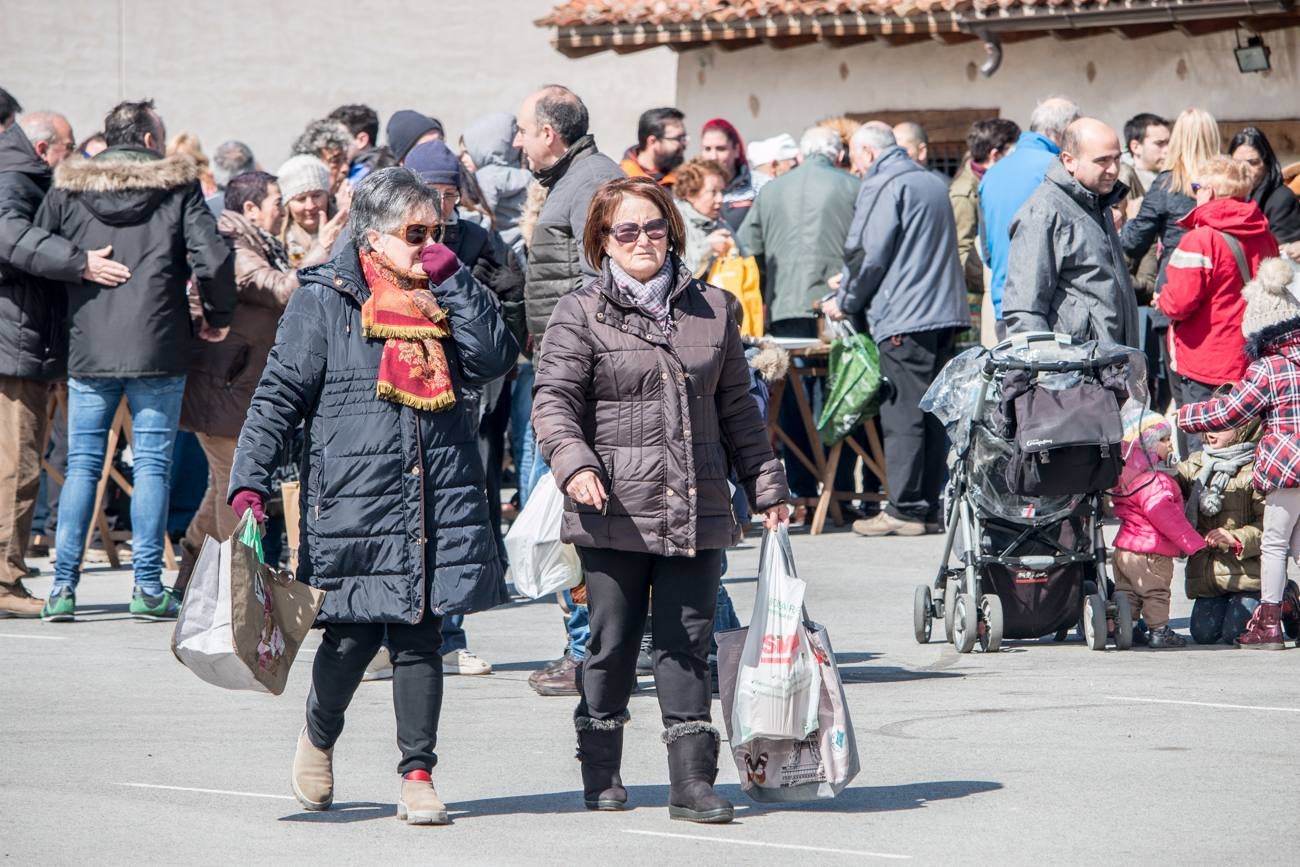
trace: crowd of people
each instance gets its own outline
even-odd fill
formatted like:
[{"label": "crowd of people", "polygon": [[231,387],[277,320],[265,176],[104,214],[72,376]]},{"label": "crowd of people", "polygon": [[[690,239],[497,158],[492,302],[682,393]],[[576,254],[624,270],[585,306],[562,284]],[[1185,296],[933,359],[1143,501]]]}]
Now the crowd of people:
[{"label": "crowd of people", "polygon": [[[828,118],[800,132],[749,142],[723,117],[694,126],[676,107],[647,110],[618,162],[600,152],[579,95],[556,84],[531,93],[515,111],[484,114],[452,141],[439,119],[409,108],[381,121],[367,105],[346,105],[308,124],[273,174],[238,139],[207,154],[192,134],[169,135],[151,100],[120,102],[81,144],[62,114],[27,110],[0,89],[0,614],[71,622],[114,418],[123,399],[130,415],[132,616],[174,620],[205,537],[226,538],[247,511],[269,529],[283,523],[282,481],[300,481],[297,577],[329,592],[293,774],[295,795],[311,810],[333,801],[332,749],[360,681],[392,678],[403,779],[399,816],[420,824],[448,821],[431,781],[444,671],[487,675],[492,665],[469,650],[463,616],[507,602],[503,530],[548,473],[567,498],[563,537],[577,546],[587,580],[559,597],[566,651],[528,679],[538,694],[579,696],[575,720],[587,807],[622,809],[621,738],[637,673],[655,675],[668,749],[674,817],[727,822],[732,807],[712,790],[720,740],[709,719],[712,632],[738,624],[724,588],[725,552],[754,515],[769,526],[802,518],[820,483],[796,456],[810,447],[793,387],[773,411],[793,445],[775,450],[766,429],[768,389],[787,361],[766,337],[818,340],[826,322],[847,322],[876,341],[886,388],[879,405],[889,500],[844,504],[863,537],[941,533],[947,444],[942,424],[919,409],[920,397],[961,346],[1039,330],[1145,350],[1157,409],[1177,403],[1179,427],[1151,412],[1125,436],[1133,457],[1117,490],[1116,584],[1143,617],[1141,640],[1155,648],[1184,643],[1167,625],[1173,556],[1187,555],[1193,638],[1274,649],[1300,608],[1285,568],[1300,517],[1296,410],[1300,313],[1289,260],[1300,259],[1300,205],[1262,131],[1241,129],[1224,148],[1217,123],[1204,110],[1136,115],[1120,134],[1060,96],[1039,102],[1024,128],[1004,117],[974,122],[955,178],[929,167],[927,132],[918,124]],[[169,495],[178,430],[195,436],[207,463],[207,491],[183,534],[175,586],[162,583]],[[44,535],[53,531],[53,587],[44,599],[23,587],[39,491],[51,491]],[[884,489],[847,449],[835,489]],[[828,388],[824,378],[802,378],[814,407]]]}]

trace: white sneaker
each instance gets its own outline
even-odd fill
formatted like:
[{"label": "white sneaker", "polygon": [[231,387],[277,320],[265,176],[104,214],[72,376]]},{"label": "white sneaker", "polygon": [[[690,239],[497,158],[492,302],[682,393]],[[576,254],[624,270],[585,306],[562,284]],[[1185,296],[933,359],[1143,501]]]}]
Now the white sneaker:
[{"label": "white sneaker", "polygon": [[362,678],[362,682],[368,682],[384,680],[391,680],[393,676],[393,667],[390,654],[387,648],[381,647],[374,658],[367,666]]},{"label": "white sneaker", "polygon": [[491,664],[467,650],[455,650],[443,655],[444,673],[449,674],[474,675],[485,675],[493,673]]}]

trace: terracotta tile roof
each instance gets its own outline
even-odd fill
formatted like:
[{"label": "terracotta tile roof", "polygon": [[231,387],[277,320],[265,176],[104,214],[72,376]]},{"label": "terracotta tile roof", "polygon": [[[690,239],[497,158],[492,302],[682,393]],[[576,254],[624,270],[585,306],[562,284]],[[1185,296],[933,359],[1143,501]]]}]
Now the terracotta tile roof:
[{"label": "terracotta tile roof", "polygon": [[557,29],[556,47],[578,54],[612,48],[624,51],[666,45],[682,48],[713,42],[802,41],[821,39],[841,42],[874,38],[910,40],[932,34],[946,36],[945,42],[973,38],[980,32],[1016,33],[1018,37],[1065,30],[1118,29],[1133,37],[1178,27],[1191,34],[1235,27],[1235,21],[1249,18],[1263,29],[1296,25],[1298,15],[1290,0],[566,0],[536,24]]}]

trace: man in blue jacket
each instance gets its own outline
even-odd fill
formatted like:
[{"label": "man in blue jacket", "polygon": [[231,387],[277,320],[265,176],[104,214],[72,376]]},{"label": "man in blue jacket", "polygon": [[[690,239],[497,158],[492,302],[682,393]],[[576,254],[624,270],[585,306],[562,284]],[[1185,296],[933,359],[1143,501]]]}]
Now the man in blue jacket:
[{"label": "man in blue jacket", "polygon": [[979,189],[981,215],[982,249],[985,261],[991,269],[990,296],[1000,338],[1005,336],[1001,307],[1010,247],[1010,227],[1016,213],[1041,183],[1049,166],[1060,153],[1060,142],[1066,128],[1081,115],[1078,106],[1067,98],[1053,97],[1039,103],[1031,116],[1029,130],[1021,134],[1012,153],[987,170]]},{"label": "man in blue jacket", "polygon": [[893,130],[881,122],[868,123],[859,133],[868,167],[859,191],[845,249],[845,264],[836,298],[822,306],[830,317],[862,319],[879,347],[881,370],[894,387],[880,407],[890,502],[877,516],[855,522],[854,531],[867,536],[922,535],[939,522],[947,443],[942,423],[919,408],[919,400],[953,354],[956,335],[970,324],[964,279],[957,254],[955,220],[949,204],[947,183],[914,161],[895,141]]}]

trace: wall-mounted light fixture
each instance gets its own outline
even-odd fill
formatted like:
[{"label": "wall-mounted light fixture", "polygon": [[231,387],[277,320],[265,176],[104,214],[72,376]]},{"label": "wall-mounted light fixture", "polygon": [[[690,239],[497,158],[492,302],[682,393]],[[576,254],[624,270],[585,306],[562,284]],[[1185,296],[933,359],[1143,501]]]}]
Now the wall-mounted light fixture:
[{"label": "wall-mounted light fixture", "polygon": [[1265,45],[1262,36],[1254,35],[1247,39],[1245,45],[1241,45],[1239,33],[1238,38],[1238,47],[1233,50],[1240,73],[1257,73],[1268,71],[1271,67],[1270,58],[1271,50]]}]

